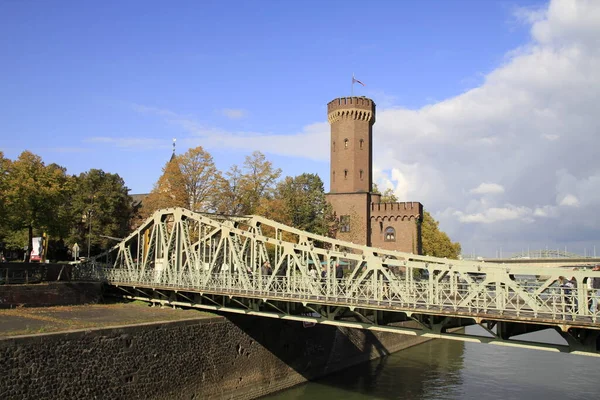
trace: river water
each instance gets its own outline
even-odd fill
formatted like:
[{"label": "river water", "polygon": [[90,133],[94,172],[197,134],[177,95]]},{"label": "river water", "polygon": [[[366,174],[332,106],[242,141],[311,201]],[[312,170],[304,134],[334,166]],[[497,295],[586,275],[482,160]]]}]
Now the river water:
[{"label": "river water", "polygon": [[[507,347],[485,344],[477,344],[446,340],[434,340],[396,353],[385,358],[356,366],[316,381],[307,383],[265,398],[270,399],[350,400],[369,399],[413,399],[417,400],[442,399],[486,399],[495,400],[518,399],[550,400],[579,399],[593,400],[600,399],[600,358]],[[521,336],[520,339],[536,339],[556,343],[563,343],[559,335],[551,330]],[[467,328],[467,333],[474,333],[476,328]]]}]

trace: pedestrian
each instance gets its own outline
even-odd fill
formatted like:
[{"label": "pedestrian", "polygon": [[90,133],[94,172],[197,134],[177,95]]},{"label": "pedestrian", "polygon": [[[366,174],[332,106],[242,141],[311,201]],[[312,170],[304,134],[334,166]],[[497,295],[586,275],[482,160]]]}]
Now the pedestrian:
[{"label": "pedestrian", "polygon": [[567,279],[563,276],[559,276],[558,279],[559,287],[561,288],[562,296],[563,307],[565,312],[574,312],[573,292],[574,285],[571,281]]},{"label": "pedestrian", "polygon": [[310,265],[309,270],[309,276],[313,279],[311,280],[316,281],[318,277],[318,273],[314,265]]},{"label": "pedestrian", "polygon": [[272,271],[270,263],[267,259],[263,264],[261,268],[261,273],[263,276],[267,276],[271,275]]},{"label": "pedestrian", "polygon": [[[590,290],[591,305],[589,310],[592,315],[597,314],[598,299],[600,295],[600,277],[590,277],[588,280],[588,287]],[[600,264],[594,267],[591,271],[600,271]]]},{"label": "pedestrian", "polygon": [[335,271],[335,275],[336,279],[340,280],[343,279],[344,275],[343,267],[338,263],[336,265]]},{"label": "pedestrian", "polygon": [[338,296],[343,295],[344,295],[345,289],[343,280],[344,276],[344,272],[343,268],[340,264],[339,261],[336,265],[335,270],[335,275],[337,283],[336,291]]},{"label": "pedestrian", "polygon": [[390,272],[389,267],[386,265],[383,266],[383,271],[381,271],[382,280],[382,284],[383,292],[382,290],[383,298],[385,299],[389,299],[390,297],[389,284],[389,279],[387,274],[391,273]]}]

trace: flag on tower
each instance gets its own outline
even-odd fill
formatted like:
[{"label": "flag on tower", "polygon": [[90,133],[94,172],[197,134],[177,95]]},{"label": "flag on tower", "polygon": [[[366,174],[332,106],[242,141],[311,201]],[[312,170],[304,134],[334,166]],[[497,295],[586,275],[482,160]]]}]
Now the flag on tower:
[{"label": "flag on tower", "polygon": [[354,75],[353,73],[352,80],[352,84],[357,83],[363,86],[365,86],[365,84],[359,80],[354,77]]}]

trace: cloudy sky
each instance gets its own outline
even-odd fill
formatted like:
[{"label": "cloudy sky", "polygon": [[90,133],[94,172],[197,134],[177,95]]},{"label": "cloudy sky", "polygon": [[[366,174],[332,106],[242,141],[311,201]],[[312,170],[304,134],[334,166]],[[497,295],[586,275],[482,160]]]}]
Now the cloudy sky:
[{"label": "cloudy sky", "polygon": [[347,0],[286,2],[272,0],[177,2],[177,6],[147,1],[62,2],[0,1],[0,149],[11,159],[27,148],[50,162],[58,162],[74,174],[96,167],[122,175],[133,194],[150,191],[170,153],[172,138],[177,138],[177,152],[202,144],[224,171],[259,149],[287,175],[317,172],[329,188],[326,103],[336,97],[350,95],[352,72],[367,86],[354,88],[355,94],[372,97],[379,107],[374,133],[375,178],[381,188],[391,187],[402,201],[421,201],[452,239],[462,244],[464,253],[491,256],[545,248],[592,254],[596,245],[600,256],[600,134],[600,0],[510,1],[375,1],[364,7],[364,2]]}]

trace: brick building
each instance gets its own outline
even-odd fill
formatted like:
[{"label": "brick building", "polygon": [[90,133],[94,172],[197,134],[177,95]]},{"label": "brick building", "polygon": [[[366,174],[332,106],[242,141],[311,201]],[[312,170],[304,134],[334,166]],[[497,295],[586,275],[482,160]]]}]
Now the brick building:
[{"label": "brick building", "polygon": [[337,235],[339,239],[381,248],[421,254],[421,226],[423,207],[420,202],[380,203],[381,195],[372,192],[372,128],[375,121],[376,106],[372,100],[365,97],[341,97],[328,103],[328,118],[331,128],[331,137],[330,192],[326,196],[340,222],[340,228]]}]

